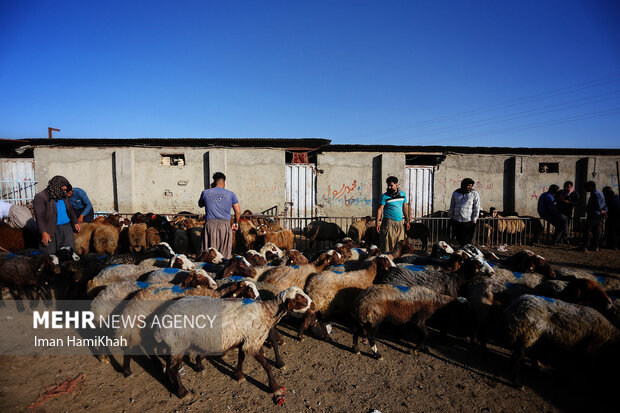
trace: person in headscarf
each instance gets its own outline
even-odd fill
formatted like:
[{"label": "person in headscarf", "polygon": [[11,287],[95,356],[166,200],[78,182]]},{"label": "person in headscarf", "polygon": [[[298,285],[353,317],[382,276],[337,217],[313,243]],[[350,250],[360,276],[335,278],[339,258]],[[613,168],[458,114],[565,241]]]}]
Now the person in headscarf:
[{"label": "person in headscarf", "polygon": [[481,208],[480,198],[479,193],[473,190],[474,180],[470,178],[466,178],[461,181],[461,187],[453,192],[450,204],[450,221],[457,241],[461,247],[472,242],[475,230],[475,227]]},{"label": "person in headscarf", "polygon": [[51,254],[55,254],[60,248],[65,247],[75,248],[75,240],[73,232],[79,232],[80,227],[72,207],[66,193],[67,189],[70,185],[69,181],[64,177],[59,175],[53,177],[48,183],[47,188],[35,195],[33,203],[34,209],[34,213],[40,236],[39,250]]}]

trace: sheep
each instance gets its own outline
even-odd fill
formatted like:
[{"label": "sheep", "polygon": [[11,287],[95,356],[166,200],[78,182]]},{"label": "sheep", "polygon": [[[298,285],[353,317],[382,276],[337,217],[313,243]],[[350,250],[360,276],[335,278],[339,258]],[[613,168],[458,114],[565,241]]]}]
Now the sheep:
[{"label": "sheep", "polygon": [[529,250],[523,250],[503,260],[502,263],[504,266],[509,267],[521,272],[536,272],[552,278],[555,277],[555,272],[549,263],[545,259],[545,258]]},{"label": "sheep", "polygon": [[146,230],[146,248],[149,248],[162,242],[162,237],[160,232],[157,228],[153,227],[148,227]]},{"label": "sheep", "polygon": [[620,289],[620,278],[618,275],[601,272],[595,272],[573,268],[562,267],[560,268],[556,268],[556,277],[560,279],[585,278],[593,281],[599,284],[604,290],[615,290]]},{"label": "sheep", "polygon": [[266,244],[270,243],[273,244],[279,248],[285,250],[289,250],[293,248],[294,244],[294,233],[290,230],[282,230],[274,232],[268,231],[266,225],[262,224],[257,229],[257,242],[260,244]]},{"label": "sheep", "polygon": [[310,241],[311,246],[315,241],[330,241],[335,242],[347,236],[337,224],[323,221],[313,221],[304,228],[303,229],[303,233]]},{"label": "sheep", "polygon": [[451,263],[452,267],[450,271],[438,266],[412,265],[406,265],[400,264],[388,272],[377,278],[375,284],[388,284],[406,286],[424,286],[438,293],[458,297],[460,294],[460,289],[465,283],[473,278],[480,269],[480,262],[472,259],[464,260],[458,257],[454,257]]},{"label": "sheep", "polygon": [[[234,375],[235,379],[239,381],[244,380],[243,363],[246,355],[254,356],[266,371],[270,389],[274,395],[274,401],[278,404],[284,403],[285,393],[284,388],[279,387],[262,352],[262,346],[270,331],[287,312],[302,314],[311,308],[312,301],[300,288],[292,287],[279,293],[275,300],[221,299],[221,339],[215,349],[210,347],[209,338],[203,329],[187,329],[179,330],[155,327],[154,336],[156,341],[167,345],[170,355],[166,362],[166,372],[176,390],[177,396],[181,398],[188,394],[180,379],[179,370],[184,354],[188,353],[192,347],[200,349],[204,353],[216,351],[224,353],[236,347],[240,348],[238,362]],[[213,308],[213,298],[193,296],[176,300],[159,312],[160,317],[167,315],[173,317],[177,315],[205,314]]]},{"label": "sheep", "polygon": [[256,226],[250,221],[245,219],[241,219],[239,223],[239,229],[235,233],[235,251],[243,251],[255,248],[256,239],[258,235]]},{"label": "sheep", "polygon": [[116,228],[111,225],[101,224],[96,226],[91,236],[91,241],[92,247],[97,254],[114,254],[118,246],[119,238],[119,234]]},{"label": "sheep", "polygon": [[144,266],[133,264],[115,264],[107,267],[100,271],[93,279],[88,281],[86,295],[93,296],[104,287],[110,284],[126,281],[135,281],[143,275],[161,269],[161,268],[154,266]]},{"label": "sheep", "polygon": [[457,298],[440,294],[425,287],[419,286],[410,287],[387,285],[373,285],[361,292],[354,301],[352,312],[358,323],[358,327],[353,336],[353,352],[359,355],[358,338],[360,333],[369,340],[374,358],[378,359],[382,358],[374,341],[375,334],[381,323],[386,320],[394,324],[403,324],[412,321],[422,333],[423,337],[418,347],[422,351],[427,351],[426,342],[429,334],[425,324],[426,320],[438,311],[450,312],[456,314],[470,311],[466,298]]},{"label": "sheep", "polygon": [[308,258],[304,256],[301,252],[296,249],[289,249],[285,255],[284,257],[285,259],[285,264],[288,265],[304,265],[309,263],[309,262]]},{"label": "sheep", "polygon": [[[146,248],[146,239],[147,223],[134,223],[128,228],[129,244],[130,252],[143,252]],[[131,221],[133,222],[133,217]]]},{"label": "sheep", "polygon": [[[225,285],[221,288],[215,289],[213,280],[209,277],[205,278],[199,274],[193,274],[180,285],[160,284],[152,284],[136,292],[118,314],[124,319],[139,316],[148,317],[167,301],[187,296],[204,296],[217,298],[230,296],[234,297],[256,299],[259,294],[252,282],[242,281]],[[124,377],[128,377],[132,374],[130,366],[131,362],[130,350],[139,346],[142,342],[144,330],[128,323],[113,331],[115,336],[119,340],[125,339],[125,344],[122,371]],[[201,358],[197,357],[196,367],[199,371],[203,369]]]},{"label": "sheep", "polygon": [[324,339],[330,341],[323,319],[335,313],[347,312],[351,309],[355,297],[363,290],[372,285],[375,278],[395,267],[393,261],[384,254],[374,259],[368,268],[361,270],[345,272],[343,266],[333,266],[310,277],[306,284],[305,290],[315,304],[315,309],[307,314],[299,329],[298,334],[299,339],[303,341],[303,333],[312,324],[318,323]]},{"label": "sheep", "polygon": [[406,237],[413,239],[420,239],[422,246],[421,251],[427,251],[428,243],[428,239],[430,232],[428,226],[420,222],[411,222],[409,230],[406,231]]},{"label": "sheep", "polygon": [[373,219],[369,216],[367,216],[361,220],[355,222],[351,224],[347,232],[347,236],[357,243],[360,243],[364,239],[369,222]]},{"label": "sheep", "polygon": [[252,249],[247,251],[244,255],[244,256],[252,266],[257,267],[259,267],[267,265],[267,261],[265,257],[255,250]]},{"label": "sheep", "polygon": [[453,249],[447,242],[443,241],[437,241],[433,246],[431,253],[431,257],[436,258],[440,258],[445,255],[450,255],[454,253]]},{"label": "sheep", "polygon": [[210,263],[217,264],[221,264],[224,260],[223,256],[217,249],[213,247],[209,247],[206,251],[204,251],[196,257],[197,261]]},{"label": "sheep", "polygon": [[[33,300],[39,297],[46,301],[51,299],[51,294],[49,288],[49,283],[53,281],[54,276],[60,273],[58,258],[54,255],[40,254],[30,257],[23,256],[12,253],[4,253],[0,259],[0,290],[6,287],[11,295],[16,301],[25,298]],[[0,305],[4,305],[2,300],[0,294]]]},{"label": "sheep", "polygon": [[75,250],[78,255],[84,255],[90,252],[90,248],[91,238],[93,232],[97,228],[98,224],[92,223],[81,223],[80,226],[80,232],[74,234],[75,242]]},{"label": "sheep", "polygon": [[265,243],[259,251],[259,255],[260,254],[265,257],[267,261],[271,261],[277,258],[281,258],[284,256],[284,252],[276,245],[272,243]]},{"label": "sheep", "polygon": [[[246,276],[244,277],[252,278],[256,277],[256,269],[249,264],[246,259],[240,256],[234,256],[229,262],[227,266],[222,265],[208,264],[207,263],[189,271],[203,271],[208,273],[214,278],[223,278],[235,275]],[[149,274],[145,281],[154,282],[172,282],[172,280],[179,280],[174,283],[180,282],[187,275],[188,271],[184,271],[177,268],[167,268],[163,269],[159,269]]]},{"label": "sheep", "polygon": [[525,356],[536,344],[544,342],[552,347],[551,351],[555,353],[559,350],[573,350],[578,346],[586,351],[586,355],[593,357],[598,349],[607,343],[616,344],[620,342],[620,331],[596,310],[588,307],[569,303],[551,298],[526,294],[518,298],[507,307],[503,314],[506,336],[509,342],[514,348],[511,358],[510,381],[516,386],[520,386],[520,369]]},{"label": "sheep", "polygon": [[281,291],[292,286],[304,289],[306,281],[311,275],[319,272],[329,265],[340,264],[342,263],[341,255],[332,250],[322,254],[315,260],[311,263],[298,266],[291,266],[275,267],[262,275],[258,280],[262,282],[271,284],[275,286]]}]

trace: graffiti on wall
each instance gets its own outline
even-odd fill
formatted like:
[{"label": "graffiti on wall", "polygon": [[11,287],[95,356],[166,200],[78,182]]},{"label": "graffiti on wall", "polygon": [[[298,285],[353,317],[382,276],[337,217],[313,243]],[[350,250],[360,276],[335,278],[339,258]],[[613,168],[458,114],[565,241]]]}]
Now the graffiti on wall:
[{"label": "graffiti on wall", "polygon": [[363,206],[370,205],[372,201],[367,194],[364,193],[364,187],[371,187],[368,185],[353,179],[351,184],[344,183],[340,185],[328,185],[326,193],[321,196],[321,200],[330,205],[338,205],[347,207],[356,206]]}]

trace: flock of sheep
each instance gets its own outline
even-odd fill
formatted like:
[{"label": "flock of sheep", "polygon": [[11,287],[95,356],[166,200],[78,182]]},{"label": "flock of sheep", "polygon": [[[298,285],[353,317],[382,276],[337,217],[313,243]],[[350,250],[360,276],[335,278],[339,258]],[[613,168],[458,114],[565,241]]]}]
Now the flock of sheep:
[{"label": "flock of sheep", "polygon": [[[187,354],[196,354],[196,368],[201,369],[203,356],[238,348],[239,355],[234,378],[244,380],[243,365],[246,355],[255,358],[266,370],[270,389],[277,404],[285,402],[285,390],[277,384],[262,349],[267,341],[275,352],[277,368],[285,366],[277,348],[282,342],[275,325],[289,315],[299,318],[298,337],[301,341],[308,330],[318,339],[330,341],[330,318],[347,315],[353,332],[352,352],[360,353],[359,336],[367,340],[373,357],[382,358],[376,340],[380,325],[385,321],[398,325],[413,323],[421,333],[419,350],[427,351],[427,320],[443,333],[462,334],[483,350],[490,339],[513,350],[509,376],[515,385],[520,385],[520,369],[527,355],[535,362],[561,350],[592,357],[604,347],[619,348],[620,300],[615,300],[620,291],[620,279],[613,275],[566,268],[554,268],[542,257],[526,250],[502,260],[471,245],[455,250],[443,240],[435,244],[430,254],[416,253],[409,241],[401,241],[393,251],[379,251],[375,245],[359,245],[363,237],[347,238],[342,230],[319,224],[305,231],[316,239],[338,239],[330,249],[303,254],[293,248],[291,232],[263,222],[243,221],[237,236],[236,255],[228,261],[213,249],[199,253],[193,261],[183,253],[191,253],[192,234],[202,223],[185,219],[166,224],[156,215],[134,224],[116,216],[105,218],[107,223],[94,224],[87,241],[75,240],[80,259],[70,250],[61,251],[59,256],[48,256],[32,250],[0,254],[0,282],[16,297],[49,299],[53,287],[57,298],[92,297],[92,309],[96,316],[146,314],[150,317],[201,314],[215,302],[221,304],[222,337],[216,344],[204,330],[120,328],[109,333],[128,340],[123,365],[123,375],[130,376],[131,352],[141,348],[148,353],[162,355],[166,361],[166,372],[179,398],[188,395],[178,372]],[[127,223],[127,253],[112,254],[103,247],[105,238],[116,240],[116,252]],[[173,236],[162,242],[162,225],[170,225]],[[352,235],[367,227],[366,219],[352,225]],[[146,333],[158,348],[147,348]],[[534,353],[530,350],[539,347],[546,351]],[[179,230],[189,235],[181,238]],[[99,228],[106,226],[106,235]]]}]

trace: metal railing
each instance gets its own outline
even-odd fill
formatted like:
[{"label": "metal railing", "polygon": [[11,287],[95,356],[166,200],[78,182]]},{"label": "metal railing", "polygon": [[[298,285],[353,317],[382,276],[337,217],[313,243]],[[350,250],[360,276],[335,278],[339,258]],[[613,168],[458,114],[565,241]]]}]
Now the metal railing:
[{"label": "metal railing", "polygon": [[[478,246],[494,247],[502,245],[530,245],[549,241],[553,235],[554,227],[549,225],[546,221],[533,217],[516,217],[514,218],[480,218],[477,223],[474,235],[473,243]],[[248,216],[242,216],[243,219],[250,219],[257,222],[278,222],[282,228],[292,230],[295,238],[294,243],[295,248],[303,251],[309,249],[317,250],[332,247],[335,242],[329,241],[318,241],[312,242],[306,237],[304,230],[309,224],[315,221],[323,221],[337,224],[345,234],[348,234],[351,224],[364,218],[359,216],[323,217],[309,217],[305,218],[291,217],[285,217],[263,214]],[[454,241],[449,218],[435,217],[417,217],[413,222],[424,224],[428,229],[428,238],[429,250],[433,243],[441,240],[450,242]],[[570,222],[570,234],[575,242],[580,242],[585,226],[585,218],[576,218]],[[171,220],[180,216],[199,217],[194,214],[190,215],[170,213],[162,214]],[[415,248],[421,248],[422,244],[421,239],[411,239]],[[133,214],[129,213],[120,213],[124,217],[131,218]],[[95,215],[108,215],[103,212],[96,212]]]},{"label": "metal railing", "polygon": [[36,193],[36,181],[28,180],[19,181],[7,180],[0,180],[0,199],[13,204],[22,205],[32,203],[33,200]]}]

